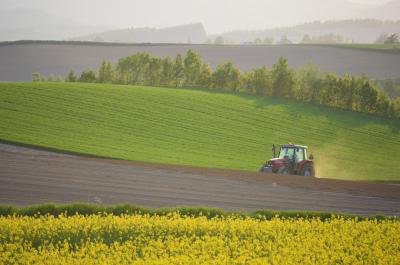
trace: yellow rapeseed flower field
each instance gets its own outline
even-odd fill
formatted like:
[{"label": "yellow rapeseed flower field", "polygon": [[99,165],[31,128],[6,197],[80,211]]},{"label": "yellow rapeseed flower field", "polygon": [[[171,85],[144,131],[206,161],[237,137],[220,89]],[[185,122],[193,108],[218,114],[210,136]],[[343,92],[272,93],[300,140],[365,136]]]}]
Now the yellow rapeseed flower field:
[{"label": "yellow rapeseed flower field", "polygon": [[316,218],[310,220],[274,218],[270,220],[262,220],[240,217],[220,217],[209,219],[205,217],[188,217],[174,213],[166,216],[132,215],[115,216],[103,214],[86,216],[80,215],[69,217],[64,216],[54,217],[49,215],[33,217],[0,217],[0,264],[7,264],[386,264],[400,264],[400,222],[392,220],[378,221],[373,220],[361,221],[354,219],[333,218],[327,221],[322,221]]}]

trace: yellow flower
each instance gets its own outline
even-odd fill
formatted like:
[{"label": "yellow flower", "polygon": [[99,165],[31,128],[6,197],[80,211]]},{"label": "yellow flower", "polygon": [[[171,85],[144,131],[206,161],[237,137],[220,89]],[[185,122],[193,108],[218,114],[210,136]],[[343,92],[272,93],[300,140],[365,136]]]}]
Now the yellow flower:
[{"label": "yellow flower", "polygon": [[208,219],[204,216],[196,217],[182,216],[176,212],[166,216],[132,215],[115,216],[102,214],[89,216],[77,215],[69,217],[62,215],[57,218],[49,215],[32,217],[0,217],[0,263],[9,264],[17,263],[22,264],[400,264],[400,222],[387,220],[383,221],[370,220],[362,221],[352,219],[348,220],[339,217],[326,221],[318,219],[284,219],[277,217],[271,220],[262,220],[232,216]]}]

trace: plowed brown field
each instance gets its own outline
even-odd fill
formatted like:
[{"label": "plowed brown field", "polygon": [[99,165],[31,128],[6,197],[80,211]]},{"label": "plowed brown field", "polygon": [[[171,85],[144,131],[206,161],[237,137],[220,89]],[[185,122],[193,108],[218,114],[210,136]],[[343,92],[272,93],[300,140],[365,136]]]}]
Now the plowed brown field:
[{"label": "plowed brown field", "polygon": [[66,75],[70,69],[80,72],[86,69],[97,69],[101,61],[105,59],[115,62],[120,58],[139,52],[145,51],[158,56],[174,56],[178,53],[184,54],[188,49],[192,49],[200,53],[205,61],[213,67],[220,63],[230,60],[242,70],[249,70],[262,65],[270,66],[278,61],[280,56],[285,56],[293,67],[299,67],[310,62],[317,65],[326,71],[331,71],[341,74],[349,74],[360,75],[365,73],[373,78],[400,77],[400,52],[395,52],[323,46],[291,45],[276,45],[270,46],[258,45],[187,45],[183,44],[159,45],[130,45],[58,43],[28,43],[0,44],[0,81],[30,81],[33,72],[39,72],[46,75]]},{"label": "plowed brown field", "polygon": [[301,210],[314,210],[353,213],[369,215],[376,214],[400,215],[400,185],[387,183],[359,182],[311,178],[296,176],[269,175],[243,171],[212,169],[137,162],[63,154],[0,143],[0,203],[25,204],[52,202],[77,202],[117,203],[126,202],[153,207],[183,205],[203,205],[231,209],[254,210],[258,209]]}]

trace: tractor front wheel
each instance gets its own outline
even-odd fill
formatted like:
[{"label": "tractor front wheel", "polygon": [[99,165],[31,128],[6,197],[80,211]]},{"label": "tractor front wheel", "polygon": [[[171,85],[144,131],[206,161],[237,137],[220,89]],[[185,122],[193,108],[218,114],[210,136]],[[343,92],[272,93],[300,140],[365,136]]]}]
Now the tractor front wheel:
[{"label": "tractor front wheel", "polygon": [[277,173],[280,174],[286,175],[289,174],[288,169],[287,167],[282,167],[278,169]]}]

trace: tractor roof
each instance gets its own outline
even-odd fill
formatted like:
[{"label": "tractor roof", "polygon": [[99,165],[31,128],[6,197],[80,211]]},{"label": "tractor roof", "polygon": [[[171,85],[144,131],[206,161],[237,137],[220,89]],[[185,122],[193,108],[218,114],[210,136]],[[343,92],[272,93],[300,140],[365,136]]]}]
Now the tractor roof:
[{"label": "tractor roof", "polygon": [[299,145],[290,143],[291,144],[282,144],[281,147],[286,148],[302,148],[307,149],[308,147],[303,145]]}]

